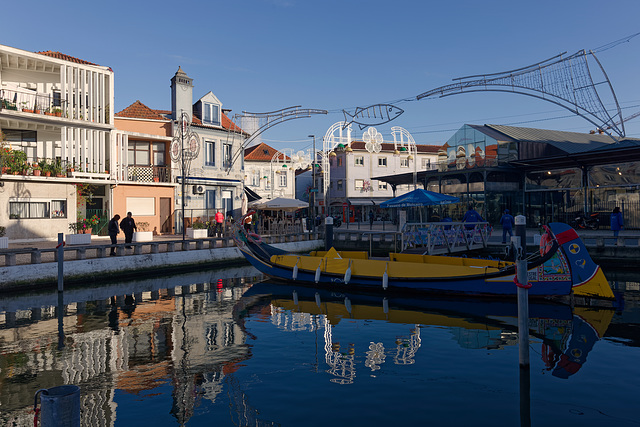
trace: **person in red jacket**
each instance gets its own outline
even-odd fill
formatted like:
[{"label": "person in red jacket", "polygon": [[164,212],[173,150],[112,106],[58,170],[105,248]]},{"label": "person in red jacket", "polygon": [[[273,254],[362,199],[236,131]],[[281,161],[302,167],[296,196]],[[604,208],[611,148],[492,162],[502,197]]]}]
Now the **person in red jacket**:
[{"label": "person in red jacket", "polygon": [[223,230],[224,216],[220,210],[217,210],[215,217],[216,224],[216,228],[215,233],[217,237],[222,237]]}]

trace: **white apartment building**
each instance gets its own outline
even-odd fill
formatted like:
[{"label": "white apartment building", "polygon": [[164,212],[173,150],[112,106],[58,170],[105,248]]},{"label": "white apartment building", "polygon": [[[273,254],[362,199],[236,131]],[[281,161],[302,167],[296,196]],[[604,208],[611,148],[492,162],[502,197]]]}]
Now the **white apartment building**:
[{"label": "white apartment building", "polygon": [[[378,206],[384,201],[413,190],[413,185],[404,185],[393,188],[385,182],[376,180],[374,177],[415,172],[436,168],[439,146],[385,142],[378,136],[378,144],[373,144],[355,140],[343,146],[338,146],[329,154],[330,178],[326,199],[332,214],[342,213],[344,221],[349,211],[350,221],[368,221],[370,211],[373,211],[376,219],[381,219],[387,214]],[[320,183],[317,205],[321,214],[325,214],[323,187]],[[370,128],[371,134],[377,134],[376,128]],[[319,173],[319,180],[323,179],[325,173]],[[422,183],[416,183],[418,187],[422,189]]]},{"label": "white apartment building", "polygon": [[292,161],[291,156],[277,150],[264,143],[260,143],[244,150],[244,168],[245,172],[244,185],[248,188],[259,195],[264,200],[268,200],[279,197],[290,198],[295,198],[295,166]]},{"label": "white apartment building", "polygon": [[[0,184],[0,224],[6,228],[6,235],[11,239],[53,238],[59,233],[69,233],[69,224],[75,222],[77,215],[85,215],[87,208],[99,211],[109,206],[110,161],[114,156],[111,140],[113,125],[114,74],[110,68],[52,51],[34,53],[0,44],[0,128],[3,138],[2,173]],[[76,195],[90,184],[93,197],[89,205]]]}]

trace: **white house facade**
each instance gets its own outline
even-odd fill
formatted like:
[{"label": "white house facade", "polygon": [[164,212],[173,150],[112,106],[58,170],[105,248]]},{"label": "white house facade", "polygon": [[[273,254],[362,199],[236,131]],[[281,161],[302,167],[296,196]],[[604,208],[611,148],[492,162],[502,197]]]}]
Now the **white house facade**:
[{"label": "white house facade", "polygon": [[[374,177],[415,172],[436,168],[439,146],[412,144],[403,143],[399,141],[385,142],[375,128],[370,128],[365,132],[364,141],[351,141],[347,144],[337,145],[328,155],[330,170],[326,199],[330,214],[342,214],[345,221],[348,215],[351,221],[368,221],[369,213],[373,211],[375,218],[381,218],[386,214],[379,207],[380,203],[413,190],[414,184],[404,185],[393,188],[385,182],[376,180]],[[318,183],[319,195],[316,205],[321,214],[325,214],[324,203],[323,185]],[[328,175],[321,173],[317,175],[320,181]],[[416,183],[417,187],[422,187],[421,183]]]},{"label": "white house facade", "polygon": [[[68,233],[70,224],[75,223],[78,215],[85,216],[87,208],[100,212],[109,205],[110,161],[114,157],[112,141],[113,119],[114,75],[112,69],[52,51],[34,53],[6,46],[0,44],[0,128],[3,137],[2,172],[0,190],[0,225],[5,226],[7,236],[11,239],[55,238],[58,233]],[[90,186],[93,198],[88,205],[83,197],[76,197]]]},{"label": "white house facade", "polygon": [[281,152],[264,143],[260,143],[244,150],[244,161],[245,175],[244,182],[245,186],[255,192],[264,200],[281,197],[288,198],[295,198],[296,188],[296,179],[295,172],[296,164],[292,161],[291,154],[285,151]]}]

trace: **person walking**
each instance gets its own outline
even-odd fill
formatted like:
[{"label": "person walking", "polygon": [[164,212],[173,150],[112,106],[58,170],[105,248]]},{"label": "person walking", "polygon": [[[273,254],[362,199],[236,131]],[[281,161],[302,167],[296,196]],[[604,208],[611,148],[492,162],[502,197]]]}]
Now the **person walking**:
[{"label": "person walking", "polygon": [[502,216],[500,220],[500,224],[503,230],[502,237],[502,242],[503,244],[507,243],[506,236],[509,235],[510,240],[513,235],[514,217],[510,214],[508,209],[505,209]]},{"label": "person walking", "polygon": [[[108,223],[108,232],[111,240],[111,244],[113,245],[117,244],[117,236],[120,231],[119,223],[120,217],[117,213]],[[116,252],[115,247],[111,246],[110,256],[115,256]]]},{"label": "person walking", "polygon": [[614,237],[618,237],[620,229],[623,229],[623,217],[619,207],[615,207],[612,212],[610,216],[610,220],[611,230],[613,231]]},{"label": "person walking", "polygon": [[217,212],[215,216],[216,226],[216,236],[218,237],[222,237],[223,230],[224,216],[220,210],[217,210]]},{"label": "person walking", "polygon": [[[124,232],[125,238],[125,243],[132,243],[132,239],[134,231],[137,231],[137,227],[133,218],[132,217],[132,213],[128,212],[126,217],[120,222],[120,229]],[[127,246],[127,248],[131,248],[131,246]]]},{"label": "person walking", "polygon": [[[484,221],[481,215],[475,210],[471,204],[470,205],[469,203],[467,212],[465,213],[463,217],[462,222],[469,222],[473,223],[478,222],[482,222]],[[464,227],[467,229],[472,229],[476,226],[474,225],[468,225]]]}]

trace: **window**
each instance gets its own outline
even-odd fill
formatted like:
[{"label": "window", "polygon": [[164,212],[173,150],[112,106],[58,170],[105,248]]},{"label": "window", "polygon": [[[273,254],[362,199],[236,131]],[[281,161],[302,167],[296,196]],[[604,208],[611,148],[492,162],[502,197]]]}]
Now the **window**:
[{"label": "window", "polygon": [[164,142],[152,142],[153,158],[153,165],[158,166],[166,166],[166,153],[165,148],[166,146]]},{"label": "window", "polygon": [[208,209],[213,209],[217,206],[215,205],[216,191],[214,190],[206,190],[205,193],[205,208]]},{"label": "window", "polygon": [[232,145],[230,144],[223,144],[223,167],[226,168],[230,168],[232,163]]},{"label": "window", "polygon": [[387,183],[382,181],[378,181],[378,189],[381,190],[387,190]]},{"label": "window", "polygon": [[215,166],[215,142],[206,140],[205,143],[205,157],[204,162],[205,166]]},{"label": "window", "polygon": [[340,167],[343,165],[343,159],[342,157],[338,157],[337,160],[337,166]]},{"label": "window", "polygon": [[51,203],[51,217],[54,218],[67,218],[66,200],[52,200]]},{"label": "window", "polygon": [[286,187],[287,185],[287,174],[285,173],[281,173],[279,177],[279,183],[280,187]]},{"label": "window", "polygon": [[355,166],[364,166],[364,156],[356,156],[354,160],[355,164]]},{"label": "window", "polygon": [[128,164],[134,166],[148,166],[151,164],[150,143],[147,141],[129,141],[128,146]]},{"label": "window", "polygon": [[407,158],[401,158],[400,161],[400,167],[406,168],[409,167],[409,159]]},{"label": "window", "polygon": [[339,191],[343,190],[343,180],[338,180],[337,183],[337,190]]},{"label": "window", "polygon": [[425,158],[423,158],[422,161],[422,168],[427,170],[430,169],[431,161],[431,159]]},{"label": "window", "polygon": [[378,160],[378,166],[381,167],[387,167],[387,158],[385,157],[379,157]]},{"label": "window", "polygon": [[[11,201],[9,203],[9,219],[50,218],[50,201],[36,201],[26,200]],[[57,201],[56,207],[60,208],[54,217],[66,217],[66,201]]]},{"label": "window", "polygon": [[364,186],[364,180],[362,179],[356,179],[355,182],[355,189],[357,190],[361,190]]},{"label": "window", "polygon": [[52,105],[55,107],[61,107],[61,92],[56,90],[54,90],[53,93]]},{"label": "window", "polygon": [[203,123],[207,124],[216,125],[220,125],[220,106],[215,104],[203,103]]},{"label": "window", "polygon": [[257,171],[257,170],[253,172],[251,179],[251,185],[255,187],[259,187],[260,185],[260,171]]}]

